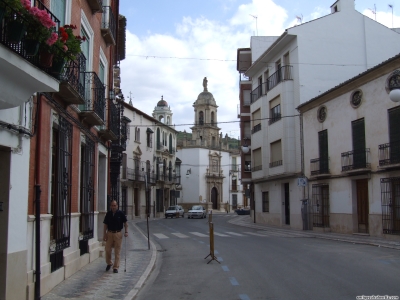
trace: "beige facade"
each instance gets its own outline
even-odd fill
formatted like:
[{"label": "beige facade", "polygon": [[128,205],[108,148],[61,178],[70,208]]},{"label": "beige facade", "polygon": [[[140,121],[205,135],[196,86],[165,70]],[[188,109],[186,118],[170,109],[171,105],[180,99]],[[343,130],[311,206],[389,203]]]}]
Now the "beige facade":
[{"label": "beige facade", "polygon": [[356,233],[400,240],[400,104],[390,99],[390,91],[400,89],[399,80],[400,56],[398,55],[346,82],[299,106],[303,123],[304,173],[308,179],[308,185],[305,189],[308,201],[308,214],[309,226],[314,229],[318,228],[334,232],[351,234]]}]

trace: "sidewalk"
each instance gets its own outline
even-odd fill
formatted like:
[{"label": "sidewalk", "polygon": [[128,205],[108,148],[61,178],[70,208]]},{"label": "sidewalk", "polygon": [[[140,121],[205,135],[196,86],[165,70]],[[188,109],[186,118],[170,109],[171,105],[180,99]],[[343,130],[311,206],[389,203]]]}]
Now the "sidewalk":
[{"label": "sidewalk", "polygon": [[[134,224],[145,220],[141,219],[128,221],[129,227],[129,236],[123,242],[123,246],[121,250],[121,259],[119,273],[114,274],[112,269],[107,272],[105,271],[106,265],[104,257],[100,257],[80,270],[69,278],[63,281],[48,293],[40,298],[44,300],[81,299],[94,299],[98,300],[117,299],[131,300],[138,292],[149,275],[155,263],[156,257],[156,248],[151,242],[149,251],[147,237]],[[126,257],[126,272],[124,272],[125,268],[125,245],[127,246]]]},{"label": "sidewalk", "polygon": [[312,237],[322,239],[332,240],[351,243],[358,244],[362,244],[380,247],[382,247],[400,250],[400,241],[391,240],[382,238],[372,237],[368,235],[350,234],[344,234],[328,232],[322,233],[317,232],[310,230],[306,231],[302,230],[287,229],[279,227],[264,224],[254,223],[252,218],[248,215],[243,216],[232,217],[232,219],[228,222],[234,224],[241,226],[258,229],[266,231],[282,232],[286,232],[290,231],[291,233],[295,232],[304,236]]}]

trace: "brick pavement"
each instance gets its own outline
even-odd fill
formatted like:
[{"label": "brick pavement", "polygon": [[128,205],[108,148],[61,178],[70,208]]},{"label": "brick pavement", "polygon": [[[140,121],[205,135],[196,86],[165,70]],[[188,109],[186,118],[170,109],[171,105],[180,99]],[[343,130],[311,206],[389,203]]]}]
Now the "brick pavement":
[{"label": "brick pavement", "polygon": [[142,234],[134,224],[134,221],[128,221],[130,234],[126,240],[126,272],[124,272],[125,266],[125,239],[123,242],[123,246],[121,250],[121,259],[119,273],[115,274],[112,269],[105,273],[106,264],[104,257],[100,257],[77,272],[69,278],[63,281],[48,293],[40,298],[44,300],[79,299],[94,299],[98,300],[117,299],[121,299],[130,300],[136,295],[147,278],[154,265],[156,257],[156,249],[152,243],[149,251],[147,237]]}]

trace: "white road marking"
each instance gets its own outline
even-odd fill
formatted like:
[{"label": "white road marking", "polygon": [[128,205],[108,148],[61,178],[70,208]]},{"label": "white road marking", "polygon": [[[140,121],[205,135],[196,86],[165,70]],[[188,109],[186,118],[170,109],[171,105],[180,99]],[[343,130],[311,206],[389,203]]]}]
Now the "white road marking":
[{"label": "white road marking", "polygon": [[225,234],[219,233],[214,231],[214,235],[220,236],[223,237],[228,237],[230,236]]},{"label": "white road marking", "polygon": [[225,232],[231,235],[239,236],[243,236],[245,235],[234,232]]},{"label": "white road marking", "polygon": [[246,232],[244,233],[256,236],[260,236],[265,237],[266,235],[265,234],[261,234],[252,232]]},{"label": "white road marking", "polygon": [[176,236],[180,238],[187,238],[190,237],[181,233],[171,233],[171,234]]},{"label": "white road marking", "polygon": [[163,234],[159,233],[154,233],[155,236],[160,239],[165,239],[169,238],[169,237]]},{"label": "white road marking", "polygon": [[208,237],[208,235],[197,232],[188,232],[191,234],[201,237]]}]

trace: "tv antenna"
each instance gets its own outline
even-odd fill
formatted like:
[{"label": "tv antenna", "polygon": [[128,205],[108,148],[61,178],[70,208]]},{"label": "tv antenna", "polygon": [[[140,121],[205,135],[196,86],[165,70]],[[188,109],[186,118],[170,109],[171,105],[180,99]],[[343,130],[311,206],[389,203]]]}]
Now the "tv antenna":
[{"label": "tv antenna", "polygon": [[394,28],[393,23],[393,5],[389,4],[390,5],[388,5],[390,9],[391,7],[392,13],[392,28]]},{"label": "tv antenna", "polygon": [[257,19],[258,17],[254,15],[248,14],[255,19],[256,23],[256,34],[258,37],[258,30]]},{"label": "tv antenna", "polygon": [[303,16],[301,13],[301,17],[296,15],[296,18],[299,23],[302,24]]},{"label": "tv antenna", "polygon": [[369,7],[369,9],[375,16],[375,22],[376,20],[376,4],[374,4],[374,9],[370,9]]}]

